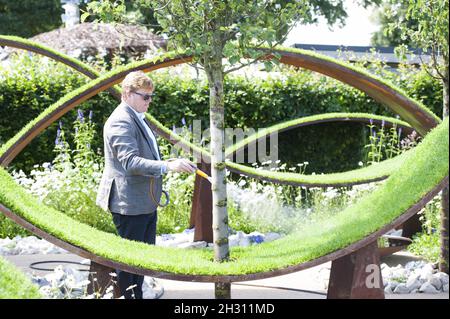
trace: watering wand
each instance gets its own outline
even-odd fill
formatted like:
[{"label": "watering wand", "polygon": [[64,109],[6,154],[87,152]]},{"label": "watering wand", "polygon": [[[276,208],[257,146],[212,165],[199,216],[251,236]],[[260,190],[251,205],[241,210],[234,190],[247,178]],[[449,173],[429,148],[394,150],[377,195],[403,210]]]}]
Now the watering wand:
[{"label": "watering wand", "polygon": [[195,164],[191,164],[192,167],[195,168],[196,171],[194,172],[198,175],[206,179],[212,184],[212,178],[206,174],[206,173],[199,169],[197,167]]}]

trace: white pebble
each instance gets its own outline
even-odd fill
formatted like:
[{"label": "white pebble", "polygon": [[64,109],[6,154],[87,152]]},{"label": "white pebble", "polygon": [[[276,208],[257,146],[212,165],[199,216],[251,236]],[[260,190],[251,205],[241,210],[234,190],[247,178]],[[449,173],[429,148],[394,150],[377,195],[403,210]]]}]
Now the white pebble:
[{"label": "white pebble", "polygon": [[420,287],[419,291],[422,293],[435,294],[440,292],[433,286],[433,285],[428,282],[426,282]]},{"label": "white pebble", "polygon": [[399,283],[395,289],[394,288],[394,293],[397,294],[408,294],[411,290],[405,285],[407,284],[401,283],[400,284]]}]

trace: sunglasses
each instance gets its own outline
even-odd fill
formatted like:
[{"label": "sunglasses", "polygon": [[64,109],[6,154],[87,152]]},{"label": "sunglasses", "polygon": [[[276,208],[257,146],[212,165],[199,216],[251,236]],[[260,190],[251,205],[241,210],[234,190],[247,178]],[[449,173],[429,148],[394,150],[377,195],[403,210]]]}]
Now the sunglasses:
[{"label": "sunglasses", "polygon": [[137,92],[132,92],[142,97],[144,101],[147,101],[156,94],[153,93],[149,94],[145,94]]}]

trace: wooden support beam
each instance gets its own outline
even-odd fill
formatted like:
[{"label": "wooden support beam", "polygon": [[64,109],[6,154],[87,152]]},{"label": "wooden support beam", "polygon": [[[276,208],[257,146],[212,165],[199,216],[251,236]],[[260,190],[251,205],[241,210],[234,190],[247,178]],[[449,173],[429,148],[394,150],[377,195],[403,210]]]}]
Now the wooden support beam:
[{"label": "wooden support beam", "polygon": [[[195,180],[195,184],[191,211],[190,224],[190,228],[195,227],[194,237],[194,241],[205,241],[209,243],[213,243],[212,218],[212,194],[210,182],[203,178],[197,175]],[[209,164],[202,162],[198,167],[210,176],[211,174],[211,164]]]},{"label": "wooden support beam", "polygon": [[380,259],[376,240],[366,246],[352,253],[332,261],[332,265],[331,270],[327,296],[328,299],[384,299],[384,288],[381,274]]}]

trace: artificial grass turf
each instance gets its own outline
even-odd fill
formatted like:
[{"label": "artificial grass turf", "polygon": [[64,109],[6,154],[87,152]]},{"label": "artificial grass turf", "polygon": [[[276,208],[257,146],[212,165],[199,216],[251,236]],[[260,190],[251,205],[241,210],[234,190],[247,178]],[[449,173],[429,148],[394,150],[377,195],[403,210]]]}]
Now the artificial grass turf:
[{"label": "artificial grass turf", "polygon": [[32,283],[30,279],[23,273],[12,265],[11,263],[0,257],[0,299],[38,299],[42,298],[38,291],[38,287]]},{"label": "artificial grass turf", "polygon": [[[2,186],[0,190],[0,201],[15,212],[39,227],[60,238],[106,258],[140,267],[183,274],[243,274],[270,270],[296,264],[313,259],[343,247],[364,237],[400,215],[403,211],[416,202],[448,173],[448,120],[443,125],[429,136],[438,135],[447,142],[442,145],[428,136],[417,149],[411,151],[414,155],[405,157],[403,166],[377,191],[364,198],[360,203],[345,210],[340,214],[331,218],[324,224],[312,224],[297,232],[277,241],[249,248],[235,248],[231,249],[235,261],[219,264],[212,262],[212,252],[205,250],[183,250],[171,248],[154,247],[125,240],[111,234],[107,234],[75,221],[63,214],[40,203],[20,188],[4,170],[0,168],[0,179]],[[12,139],[0,148],[1,155],[38,121],[75,96],[121,71],[150,62],[144,61],[117,69],[85,85],[62,98],[29,124]],[[388,83],[364,71],[338,61],[302,50],[282,48],[287,51],[311,55],[355,70],[379,81],[404,95],[404,93]],[[421,109],[439,121],[431,112],[417,101],[412,100]],[[418,181],[422,183],[405,185],[401,183]],[[398,193],[405,192],[410,195],[399,198]],[[165,54],[154,61],[171,56]],[[419,167],[414,161],[419,158]],[[401,171],[406,176],[398,177]],[[325,175],[319,175],[320,179],[325,179]],[[242,165],[227,163],[238,167]],[[375,165],[371,170],[377,171]],[[445,160],[445,168],[442,160]]]},{"label": "artificial grass turf", "polygon": [[163,248],[126,240],[112,234],[105,233],[80,223],[57,211],[42,204],[20,187],[4,169],[0,169],[0,182],[2,186],[0,193],[0,202],[4,205],[36,226],[59,238],[103,257],[134,266],[179,274],[214,275],[237,275],[268,271],[294,265],[315,259],[345,247],[365,237],[391,222],[416,203],[448,175],[448,119],[433,129],[405,160],[404,164],[375,191],[366,196],[359,202],[325,221],[312,223],[303,227],[297,231],[278,240],[250,247],[231,247],[232,262],[219,263],[213,262],[213,252],[206,249],[193,249]]}]

